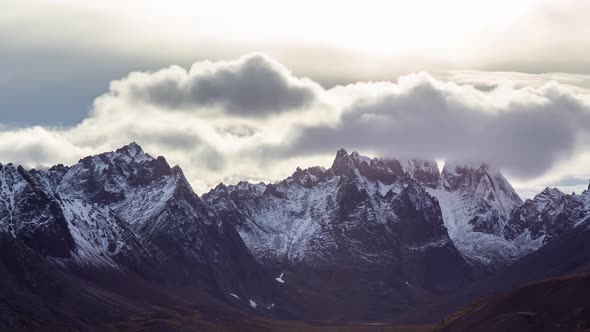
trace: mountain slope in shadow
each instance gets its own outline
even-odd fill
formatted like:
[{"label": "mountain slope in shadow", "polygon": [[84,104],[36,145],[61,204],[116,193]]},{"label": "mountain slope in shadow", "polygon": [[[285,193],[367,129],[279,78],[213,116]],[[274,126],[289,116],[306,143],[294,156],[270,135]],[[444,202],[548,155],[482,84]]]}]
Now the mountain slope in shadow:
[{"label": "mountain slope in shadow", "polygon": [[582,273],[531,284],[510,292],[490,297],[477,302],[457,312],[446,319],[433,330],[439,332],[465,332],[469,331],[488,332],[498,331],[509,332],[533,332],[590,331],[590,273]]}]

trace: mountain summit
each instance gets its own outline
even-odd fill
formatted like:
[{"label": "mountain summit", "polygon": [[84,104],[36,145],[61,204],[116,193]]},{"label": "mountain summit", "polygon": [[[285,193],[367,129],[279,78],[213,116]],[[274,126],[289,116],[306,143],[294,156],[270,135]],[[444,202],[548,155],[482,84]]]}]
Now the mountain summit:
[{"label": "mountain summit", "polygon": [[521,199],[499,170],[485,163],[476,164],[472,163],[460,163],[446,162],[441,174],[441,184],[436,188],[430,189],[429,193],[438,199],[449,234],[458,248],[466,258],[475,263],[493,267],[506,264],[538,248],[538,244],[524,238],[514,241],[505,237],[503,230],[513,210],[522,204]]}]

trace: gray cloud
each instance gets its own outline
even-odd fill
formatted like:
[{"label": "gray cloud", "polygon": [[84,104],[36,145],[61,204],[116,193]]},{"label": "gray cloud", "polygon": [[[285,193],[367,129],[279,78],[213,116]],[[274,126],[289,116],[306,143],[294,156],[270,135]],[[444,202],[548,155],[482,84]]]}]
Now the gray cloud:
[{"label": "gray cloud", "polygon": [[189,133],[181,133],[168,130],[164,132],[155,132],[151,133],[141,132],[132,136],[148,148],[153,146],[158,149],[175,151],[183,153],[189,156],[190,165],[198,165],[198,168],[203,168],[208,171],[219,172],[225,167],[225,157],[211,145],[204,141],[199,136]]},{"label": "gray cloud", "polygon": [[187,73],[179,67],[173,67],[156,73],[152,75],[146,74],[131,75],[113,86],[112,91],[115,95],[125,95],[130,101],[150,104],[160,107],[173,109],[192,110],[196,108],[214,106],[218,107],[230,114],[246,116],[263,116],[308,107],[315,99],[315,91],[320,86],[308,80],[294,79],[286,68],[275,61],[261,54],[252,54],[234,62],[220,63],[216,65],[199,63]]},{"label": "gray cloud", "polygon": [[[373,151],[386,156],[441,158],[451,160],[489,161],[519,177],[529,178],[541,175],[558,162],[570,157],[575,153],[581,136],[590,132],[590,110],[586,104],[556,86],[548,86],[536,91],[516,90],[505,91],[506,95],[517,94],[499,110],[485,109],[490,92],[442,84],[424,75],[401,93],[390,93],[378,98],[361,100],[344,112],[336,126],[311,126],[297,129],[293,135],[290,144],[281,146],[281,155],[295,155],[309,153],[329,153],[342,146],[363,151]],[[469,102],[472,97],[483,98],[482,103],[476,104]],[[540,101],[530,100],[539,97]]]},{"label": "gray cloud", "polygon": [[239,137],[249,137],[253,135],[259,131],[254,127],[243,124],[231,124],[230,125],[220,128],[216,128],[218,129],[216,131],[220,134],[228,133],[228,134]]},{"label": "gray cloud", "polygon": [[477,83],[473,84],[473,87],[481,91],[488,92],[493,90],[497,88],[498,86],[497,84],[489,83]]},{"label": "gray cloud", "polygon": [[203,144],[202,140],[198,136],[191,134],[179,132],[166,131],[164,132],[156,132],[136,131],[132,136],[143,142],[151,144],[157,144],[169,149],[186,149],[186,150],[194,148]]}]

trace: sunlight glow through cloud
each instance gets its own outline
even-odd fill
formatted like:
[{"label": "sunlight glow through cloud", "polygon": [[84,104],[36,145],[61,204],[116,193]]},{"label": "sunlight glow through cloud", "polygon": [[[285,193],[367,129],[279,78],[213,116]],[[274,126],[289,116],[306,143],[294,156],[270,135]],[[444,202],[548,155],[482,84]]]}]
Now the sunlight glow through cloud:
[{"label": "sunlight glow through cloud", "polygon": [[388,1],[376,0],[345,2],[305,0],[294,2],[263,0],[247,1],[164,1],[86,1],[82,4],[78,1],[66,0],[50,1],[44,0],[48,4],[59,4],[69,7],[101,12],[115,20],[130,21],[132,25],[139,24],[145,34],[153,34],[188,42],[204,38],[215,39],[258,42],[288,40],[314,44],[321,43],[338,48],[348,48],[391,55],[412,55],[436,51],[440,55],[460,59],[464,54],[457,48],[481,45],[486,40],[477,40],[477,36],[503,33],[504,28],[521,24],[531,19],[530,15],[538,1],[510,1],[506,0],[486,2],[463,0],[437,1]]}]

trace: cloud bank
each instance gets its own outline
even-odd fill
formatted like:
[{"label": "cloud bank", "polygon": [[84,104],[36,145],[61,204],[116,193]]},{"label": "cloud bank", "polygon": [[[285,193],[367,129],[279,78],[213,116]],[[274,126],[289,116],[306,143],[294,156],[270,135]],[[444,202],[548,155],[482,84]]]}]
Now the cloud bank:
[{"label": "cloud bank", "polygon": [[208,107],[216,107],[220,112],[243,116],[264,116],[308,107],[316,98],[315,93],[321,87],[310,80],[294,78],[283,65],[261,54],[253,54],[232,62],[203,62],[194,64],[188,72],[182,68],[175,66],[151,74],[143,73],[134,73],[125,79],[111,84],[111,93],[130,102],[151,105],[170,110],[185,110],[189,111],[202,110]]},{"label": "cloud bank", "polygon": [[527,88],[515,89],[509,86],[483,90],[476,86],[459,86],[454,83],[442,83],[425,74],[406,76],[396,84],[391,84],[389,91],[378,97],[360,98],[343,111],[337,125],[313,126],[298,129],[289,147],[290,152],[297,154],[332,151],[340,145],[353,147],[360,150],[373,150],[380,154],[407,157],[423,156],[421,157],[460,160],[489,161],[520,177],[533,177],[541,175],[558,162],[570,158],[583,144],[582,139],[590,130],[590,110],[584,100],[553,82],[538,88]]},{"label": "cloud bank", "polygon": [[337,148],[357,149],[364,154],[406,158],[413,157],[492,162],[512,176],[523,190],[538,187],[540,182],[556,183],[565,178],[590,178],[590,170],[583,167],[590,154],[590,94],[587,77],[562,74],[556,78],[543,75],[525,75],[510,73],[461,72],[434,77],[426,73],[406,75],[393,82],[364,82],[325,89],[311,79],[297,77],[277,61],[262,54],[250,54],[233,61],[197,62],[188,70],[175,66],[152,72],[135,72],[110,84],[109,91],[95,99],[90,114],[76,126],[64,128],[35,127],[18,129],[3,129],[0,133],[0,161],[21,163],[30,167],[74,162],[82,156],[114,149],[135,140],[153,155],[164,155],[173,163],[181,165],[197,191],[202,192],[222,181],[231,183],[241,180],[277,180],[291,173],[296,166],[329,165]]}]

